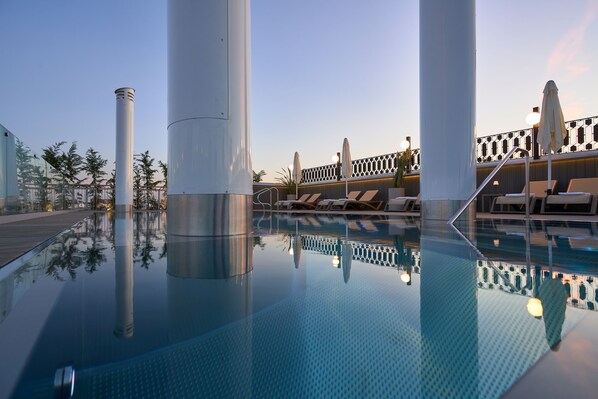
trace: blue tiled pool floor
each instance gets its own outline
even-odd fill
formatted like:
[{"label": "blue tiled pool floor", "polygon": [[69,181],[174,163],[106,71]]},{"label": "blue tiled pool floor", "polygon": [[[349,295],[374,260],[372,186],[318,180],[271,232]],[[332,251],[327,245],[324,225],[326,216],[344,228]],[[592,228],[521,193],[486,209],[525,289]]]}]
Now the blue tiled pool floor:
[{"label": "blue tiled pool floor", "polygon": [[[555,333],[564,340],[589,315],[596,315],[590,305],[595,301],[593,260],[597,252],[574,248],[563,234],[528,246],[529,264],[519,236],[506,235],[480,224],[475,235],[478,248],[501,259],[492,264],[480,258],[460,238],[443,231],[423,230],[402,222],[342,219],[327,223],[303,225],[296,220],[276,220],[277,228],[269,233],[215,242],[204,239],[179,240],[169,247],[163,220],[148,213],[123,223],[113,223],[104,216],[61,237],[0,285],[5,301],[0,333],[21,318],[28,298],[53,289],[55,301],[16,388],[15,397],[31,398],[52,396],[54,370],[72,364],[77,371],[74,397],[147,398],[178,397],[465,397],[495,398],[504,395],[551,350]],[[534,318],[527,309],[531,298],[541,297],[545,314]],[[552,283],[564,296],[556,302],[541,293]],[[542,255],[550,242],[553,247],[550,262]]]}]

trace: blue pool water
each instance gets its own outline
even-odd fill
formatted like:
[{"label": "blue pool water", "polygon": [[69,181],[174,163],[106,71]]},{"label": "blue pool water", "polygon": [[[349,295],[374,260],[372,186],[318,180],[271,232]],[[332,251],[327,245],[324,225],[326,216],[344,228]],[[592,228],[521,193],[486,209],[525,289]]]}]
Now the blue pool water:
[{"label": "blue pool water", "polygon": [[[74,395],[81,398],[244,397],[470,397],[499,398],[572,330],[598,307],[598,225],[589,223],[567,223],[486,221],[460,227],[464,237],[442,224],[421,224],[418,219],[398,218],[353,219],[340,216],[255,214],[253,236],[212,239],[168,236],[165,213],[140,213],[129,219],[115,219],[102,213],[73,227],[22,265],[0,269],[0,367],[4,397],[32,398],[53,397],[55,371],[70,365],[76,370]],[[533,317],[530,305],[540,301],[543,316]]]}]

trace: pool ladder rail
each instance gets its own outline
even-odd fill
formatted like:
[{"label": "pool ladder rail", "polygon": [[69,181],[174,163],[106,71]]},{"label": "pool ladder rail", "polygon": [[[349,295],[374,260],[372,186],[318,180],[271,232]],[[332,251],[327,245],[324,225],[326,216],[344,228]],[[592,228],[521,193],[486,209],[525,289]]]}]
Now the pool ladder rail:
[{"label": "pool ladder rail", "polygon": [[494,177],[498,172],[507,162],[515,152],[519,151],[525,154],[525,199],[526,197],[525,206],[525,218],[527,221],[530,217],[530,212],[529,208],[530,198],[529,175],[529,151],[518,147],[514,147],[508,152],[502,160],[498,163],[494,169],[474,192],[465,203],[449,220],[446,224],[454,225],[454,223],[457,219],[465,210],[484,188]]},{"label": "pool ladder rail", "polygon": [[[262,206],[264,212],[268,206],[270,211],[272,211],[275,203],[279,203],[279,190],[275,187],[267,187],[269,188],[264,188],[254,193],[255,200],[253,202],[254,205]],[[269,202],[263,202],[260,197],[264,193],[269,193]],[[273,191],[276,195],[276,202],[273,202]]]}]

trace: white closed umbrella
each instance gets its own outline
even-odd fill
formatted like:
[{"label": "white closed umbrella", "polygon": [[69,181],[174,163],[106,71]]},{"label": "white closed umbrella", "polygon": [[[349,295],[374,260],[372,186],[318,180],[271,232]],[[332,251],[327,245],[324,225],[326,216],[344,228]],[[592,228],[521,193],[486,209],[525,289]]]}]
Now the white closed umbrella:
[{"label": "white closed umbrella", "polygon": [[352,163],[349,143],[348,139],[344,138],[342,150],[342,175],[344,176],[346,184],[346,197],[348,197],[348,178],[352,177]]},{"label": "white closed umbrella", "polygon": [[546,83],[543,93],[542,107],[538,133],[537,142],[548,155],[548,169],[547,194],[550,193],[551,183],[551,152],[554,151],[555,153],[562,147],[564,139],[567,133],[563,115],[558,95],[558,89],[554,81],[551,80]]},{"label": "white closed umbrella", "polygon": [[295,152],[294,157],[293,165],[292,178],[295,181],[296,185],[296,198],[299,198],[298,191],[298,185],[302,177],[302,172],[300,162],[300,158],[298,152]]}]

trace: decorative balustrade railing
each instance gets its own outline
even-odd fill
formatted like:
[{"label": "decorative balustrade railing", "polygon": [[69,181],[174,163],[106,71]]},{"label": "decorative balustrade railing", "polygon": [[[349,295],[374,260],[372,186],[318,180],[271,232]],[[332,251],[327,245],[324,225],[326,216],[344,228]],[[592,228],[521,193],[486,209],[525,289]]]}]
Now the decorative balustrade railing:
[{"label": "decorative balustrade railing", "polygon": [[[498,290],[513,294],[529,297],[534,297],[533,287],[539,287],[544,280],[548,278],[559,279],[564,285],[568,295],[568,304],[578,308],[593,310],[598,310],[598,280],[589,275],[573,274],[552,271],[547,267],[543,267],[538,275],[530,274],[527,270],[525,265],[503,261],[494,261],[493,264],[499,269],[502,276],[485,260],[477,260],[477,284],[479,289],[490,290]],[[344,241],[352,246],[352,260],[384,267],[400,268],[405,266],[400,264],[396,247],[382,244],[352,241]],[[302,249],[328,256],[340,255],[338,238],[302,234]],[[420,274],[421,262],[420,252],[414,249],[410,253],[413,268],[412,273]],[[503,278],[507,279],[510,284],[506,284]],[[519,290],[515,292],[511,287],[515,287]]]},{"label": "decorative balustrade railing", "polygon": [[[358,159],[352,160],[353,172],[353,178],[370,177],[395,174],[397,153],[390,153],[367,158]],[[337,180],[337,164],[326,165],[302,170],[302,184],[309,183],[313,183],[328,182]],[[413,149],[411,153],[411,171],[417,171],[420,167],[420,149]]]},{"label": "decorative balustrade railing", "polygon": [[[509,150],[514,147],[521,147],[531,152],[533,147],[532,128],[521,130],[508,132],[476,138],[477,148],[477,163],[500,161]],[[557,153],[568,153],[593,150],[598,149],[598,116],[593,116],[566,122],[567,135],[564,139],[564,144]],[[512,156],[515,158],[523,157],[523,153],[519,153]]]},{"label": "decorative balustrade railing", "polygon": [[[521,147],[531,152],[533,147],[532,128],[479,137],[476,140],[476,157],[478,163],[495,162],[501,160],[512,147]],[[598,116],[593,116],[566,122],[567,134],[564,140],[564,145],[557,153],[568,153],[593,150],[598,149]],[[396,160],[397,152],[371,157],[352,160],[353,172],[353,178],[376,177],[389,176],[395,173],[397,165]],[[330,182],[337,180],[337,164],[329,164],[312,168],[307,168],[302,171],[302,184]],[[411,171],[419,171],[421,167],[420,149],[411,149]],[[518,159],[523,153],[517,153],[512,156]]]}]

